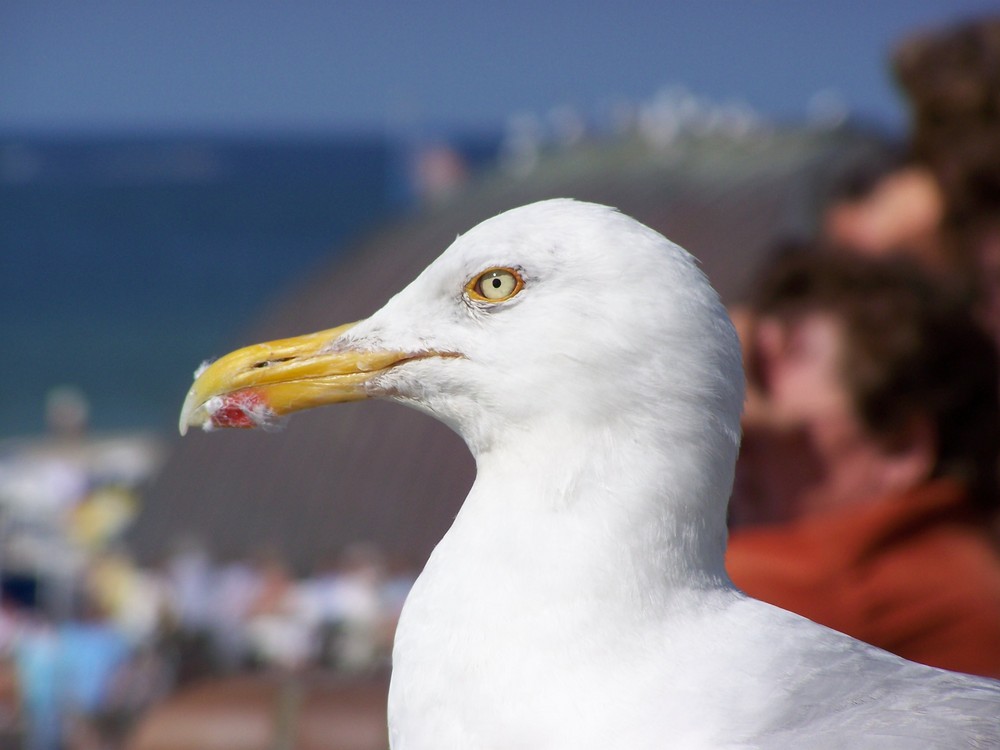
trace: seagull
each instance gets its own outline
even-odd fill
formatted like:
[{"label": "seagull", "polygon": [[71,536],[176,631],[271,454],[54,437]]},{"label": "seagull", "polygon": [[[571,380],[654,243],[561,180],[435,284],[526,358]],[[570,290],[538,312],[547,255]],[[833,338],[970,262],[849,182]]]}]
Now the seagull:
[{"label": "seagull", "polygon": [[435,549],[407,599],[395,637],[388,708],[392,750],[663,750],[667,748],[1000,748],[1000,683],[914,664],[741,593],[725,573],[726,511],[739,444],[744,382],[738,340],[722,303],[691,256],[658,233],[610,207],[557,198],[509,210],[471,229],[369,319],[322,332],[243,348],[199,369],[182,409],[179,428],[270,427],[298,409],[379,397],[411,405],[443,421],[462,436],[476,459],[477,478],[454,523]]}]

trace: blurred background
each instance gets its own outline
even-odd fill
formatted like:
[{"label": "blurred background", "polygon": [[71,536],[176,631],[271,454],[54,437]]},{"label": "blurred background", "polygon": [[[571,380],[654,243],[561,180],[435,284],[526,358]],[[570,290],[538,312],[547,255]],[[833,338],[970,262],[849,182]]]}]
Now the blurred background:
[{"label": "blurred background", "polygon": [[[385,403],[298,416],[280,433],[176,436],[176,416],[196,366],[238,345],[327,327],[372,313],[462,232],[486,217],[531,200],[565,196],[611,203],[690,249],[734,310],[752,300],[752,285],[780,243],[808,241],[823,231],[831,202],[862,192],[913,155],[914,109],[889,70],[894,49],[909,35],[995,14],[995,3],[972,0],[810,2],[588,3],[187,2],[0,0],[0,347],[8,362],[0,371],[0,651],[3,661],[0,747],[209,747],[251,746],[278,726],[307,724],[314,704],[328,707],[313,730],[295,729],[284,746],[384,747],[384,681],[393,624],[412,579],[454,516],[474,473],[459,439],[425,417]],[[211,734],[206,694],[246,730]],[[330,716],[355,728],[356,744],[334,744]]]}]

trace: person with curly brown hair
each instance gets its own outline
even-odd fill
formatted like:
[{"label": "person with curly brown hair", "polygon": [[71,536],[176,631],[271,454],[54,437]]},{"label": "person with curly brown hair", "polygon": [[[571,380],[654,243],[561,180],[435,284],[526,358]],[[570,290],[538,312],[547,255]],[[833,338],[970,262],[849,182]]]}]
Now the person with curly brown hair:
[{"label": "person with curly brown hair", "polygon": [[967,307],[928,280],[905,259],[874,260],[812,250],[782,261],[762,285],[752,325],[743,327],[749,386],[743,451],[738,465],[727,566],[734,582],[750,594],[915,661],[976,674],[1000,676],[1000,552],[991,522],[998,508],[997,459],[1000,448],[997,357],[990,338],[976,325]]}]

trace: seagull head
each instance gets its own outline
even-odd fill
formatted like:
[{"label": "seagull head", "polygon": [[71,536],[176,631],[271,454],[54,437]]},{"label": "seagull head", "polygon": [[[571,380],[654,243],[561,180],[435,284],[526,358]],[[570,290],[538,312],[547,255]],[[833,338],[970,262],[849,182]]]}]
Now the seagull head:
[{"label": "seagull head", "polygon": [[366,320],[313,334],[250,346],[223,357],[199,371],[182,408],[179,429],[268,426],[291,412],[326,404],[372,398],[396,399],[430,413],[458,431],[476,455],[535,434],[552,434],[554,440],[615,426],[623,436],[643,436],[662,446],[709,437],[706,448],[735,457],[743,390],[739,346],[723,306],[690,255],[658,233],[609,207],[558,198],[525,206],[491,218],[462,235],[414,280]]}]

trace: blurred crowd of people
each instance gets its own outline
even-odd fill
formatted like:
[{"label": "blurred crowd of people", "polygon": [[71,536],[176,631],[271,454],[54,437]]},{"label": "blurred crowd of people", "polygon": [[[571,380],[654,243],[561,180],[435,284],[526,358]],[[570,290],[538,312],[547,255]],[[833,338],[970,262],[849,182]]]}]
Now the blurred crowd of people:
[{"label": "blurred crowd of people", "polygon": [[5,721],[17,721],[34,749],[65,747],[68,737],[113,733],[127,727],[145,709],[180,686],[202,678],[255,669],[276,669],[292,672],[318,667],[348,675],[371,674],[387,668],[395,623],[415,575],[409,570],[390,570],[379,549],[367,544],[354,545],[319,566],[310,576],[297,577],[276,553],[263,553],[254,559],[215,564],[200,545],[185,542],[158,570],[139,568],[126,554],[112,549],[95,557],[79,587],[71,593],[71,614],[57,621],[35,606],[24,606],[8,596],[0,604],[0,658],[16,677],[20,717],[10,712]]},{"label": "blurred crowd of people", "polygon": [[727,565],[735,583],[749,593],[913,660],[955,670],[1000,677],[1000,542],[998,535],[1000,431],[997,348],[1000,341],[1000,18],[915,35],[900,45],[892,58],[894,75],[909,104],[913,122],[905,149],[896,157],[865,167],[833,195],[814,240],[781,251],[758,285],[753,302],[733,314],[744,345],[748,379],[743,448],[737,470]]}]

